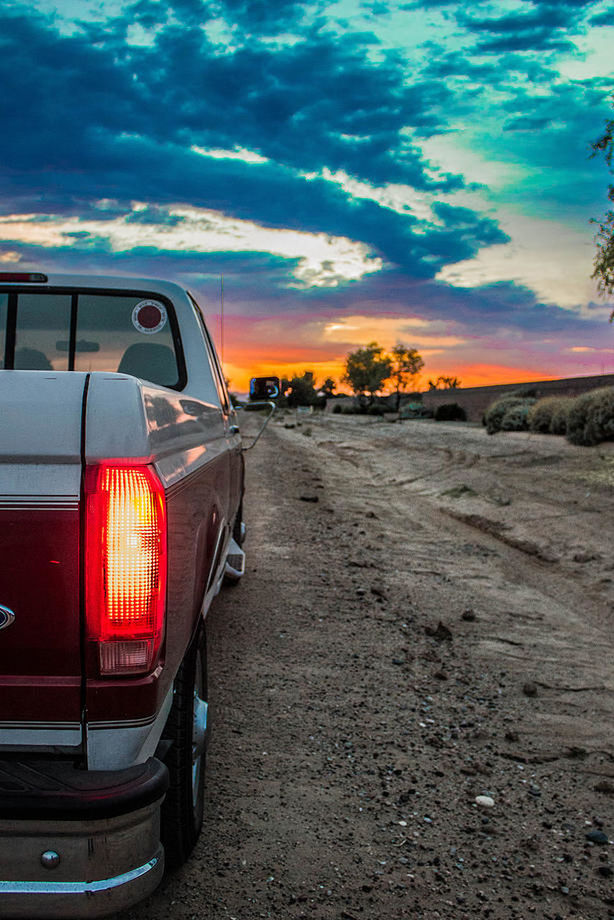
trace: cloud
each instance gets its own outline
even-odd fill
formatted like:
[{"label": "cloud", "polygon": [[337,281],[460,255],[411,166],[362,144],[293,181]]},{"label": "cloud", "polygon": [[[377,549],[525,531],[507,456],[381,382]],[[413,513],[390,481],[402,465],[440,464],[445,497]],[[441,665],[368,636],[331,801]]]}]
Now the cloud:
[{"label": "cloud", "polygon": [[[23,166],[75,167],[94,131],[116,135],[135,135],[150,139],[151,143],[190,143],[203,149],[245,149],[293,169],[310,170],[326,165],[372,181],[405,181],[417,187],[449,186],[450,177],[433,180],[425,176],[420,154],[403,133],[407,126],[427,132],[442,127],[433,112],[447,93],[437,81],[422,80],[408,86],[399,58],[386,52],[376,65],[364,58],[364,37],[347,35],[342,44],[326,34],[308,34],[295,44],[281,49],[256,41],[221,55],[200,27],[172,22],[161,23],[152,46],[127,46],[124,41],[131,8],[123,19],[101,28],[91,24],[85,34],[60,36],[40,17],[5,13],[1,18],[2,33],[0,71],[5,88],[3,114],[30,141]],[[28,130],[32,116],[37,118],[37,133]],[[186,0],[189,10],[202,9],[202,5]],[[28,66],[24,68],[24,49],[28,49]]]},{"label": "cloud", "polygon": [[596,286],[590,278],[593,252],[590,232],[585,234],[552,222],[510,215],[502,221],[511,239],[508,243],[481,250],[476,258],[444,268],[438,275],[438,279],[459,287],[481,287],[498,281],[511,280],[532,290],[538,299],[570,308],[583,305],[596,295]]},{"label": "cloud", "polygon": [[590,26],[614,26],[614,11],[610,10],[606,10],[597,14],[590,19]]},{"label": "cloud", "polygon": [[0,218],[0,241],[13,243],[20,242],[44,248],[101,248],[123,253],[144,248],[164,252],[185,252],[196,253],[261,251],[292,260],[295,264],[293,270],[296,282],[308,286],[334,287],[340,283],[358,279],[367,273],[381,270],[382,261],[371,256],[364,245],[344,238],[333,238],[326,235],[266,228],[253,223],[229,218],[216,212],[186,207],[169,208],[162,216],[160,208],[153,210],[144,205],[135,204],[130,215],[99,220],[72,218],[50,218],[45,215],[11,215]]},{"label": "cloud", "polygon": [[[272,49],[264,42],[252,42],[221,54],[191,18],[204,10],[197,0],[187,0],[162,14],[162,4],[138,3],[134,8],[144,26],[157,28],[152,45],[126,46],[125,31],[133,10],[104,24],[87,23],[82,34],[59,35],[41,15],[0,14],[0,77],[5,88],[0,110],[11,144],[6,147],[1,186],[4,212],[36,210],[43,196],[49,213],[87,216],[101,196],[121,202],[137,199],[163,206],[181,201],[273,228],[328,234],[360,242],[388,263],[401,265],[419,277],[431,277],[443,263],[468,258],[497,237],[496,223],[478,214],[459,223],[454,211],[438,213],[435,226],[421,227],[415,239],[416,221],[412,212],[396,213],[381,201],[365,199],[323,177],[323,168],[379,189],[395,184],[411,190],[412,195],[448,193],[463,187],[462,177],[441,171],[433,174],[407,129],[428,132],[442,128],[442,116],[433,114],[447,98],[440,81],[428,78],[408,85],[403,64],[396,54],[384,52],[376,64],[364,58],[364,36],[349,33],[342,44],[326,33],[308,32],[295,45]],[[297,15],[305,5],[294,4]],[[172,20],[181,13],[185,22]]]}]

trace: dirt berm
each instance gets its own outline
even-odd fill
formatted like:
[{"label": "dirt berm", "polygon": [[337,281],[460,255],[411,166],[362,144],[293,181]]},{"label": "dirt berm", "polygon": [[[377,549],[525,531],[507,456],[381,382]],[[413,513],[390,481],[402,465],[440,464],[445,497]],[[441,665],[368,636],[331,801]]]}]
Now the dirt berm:
[{"label": "dirt berm", "polygon": [[395,423],[356,417],[296,418],[291,414],[276,421],[248,455],[248,571],[240,586],[225,590],[212,606],[208,625],[211,713],[214,727],[209,750],[206,827],[192,859],[148,901],[121,916],[126,920],[249,920],[275,918],[463,920],[474,917],[612,920],[614,905],[614,443],[588,449],[571,446],[561,438],[524,434],[488,435],[478,426],[426,421]]}]

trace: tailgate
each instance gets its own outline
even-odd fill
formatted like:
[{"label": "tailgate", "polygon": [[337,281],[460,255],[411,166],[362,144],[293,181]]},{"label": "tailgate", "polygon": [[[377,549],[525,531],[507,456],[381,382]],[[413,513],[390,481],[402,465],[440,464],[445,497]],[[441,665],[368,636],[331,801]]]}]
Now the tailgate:
[{"label": "tailgate", "polygon": [[0,745],[42,745],[75,746],[81,742],[81,637],[79,583],[80,550],[79,498],[81,487],[81,425],[86,374],[0,370],[0,608],[0,666]]}]

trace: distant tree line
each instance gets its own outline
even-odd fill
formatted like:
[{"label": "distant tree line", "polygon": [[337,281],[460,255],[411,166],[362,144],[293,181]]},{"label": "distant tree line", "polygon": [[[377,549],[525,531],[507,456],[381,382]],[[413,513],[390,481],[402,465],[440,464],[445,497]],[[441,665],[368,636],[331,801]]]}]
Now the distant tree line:
[{"label": "distant tree line", "polygon": [[[395,409],[399,410],[402,395],[408,392],[416,392],[420,382],[420,373],[424,366],[424,361],[416,348],[398,342],[387,352],[376,342],[372,342],[347,354],[345,369],[340,381],[350,387],[360,406],[368,407],[373,404],[375,398],[386,390],[395,395]],[[327,399],[335,396],[336,382],[329,376],[318,386],[313,370],[306,370],[301,374],[281,380],[281,396],[277,401],[279,405],[291,408],[299,406],[311,406],[324,409]],[[453,389],[462,385],[458,377],[439,376],[435,381],[428,380],[429,389]]]}]

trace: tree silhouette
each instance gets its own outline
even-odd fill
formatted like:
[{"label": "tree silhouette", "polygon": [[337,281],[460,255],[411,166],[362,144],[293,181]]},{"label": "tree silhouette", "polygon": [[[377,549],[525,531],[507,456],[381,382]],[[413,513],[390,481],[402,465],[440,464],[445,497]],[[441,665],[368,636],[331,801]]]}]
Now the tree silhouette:
[{"label": "tree silhouette", "polygon": [[347,356],[345,374],[341,377],[342,382],[348,383],[360,402],[372,403],[375,395],[382,388],[385,381],[389,379],[392,369],[392,362],[389,356],[385,355],[382,347],[375,341],[362,348],[358,349]]},{"label": "tree silhouette", "polygon": [[429,380],[428,383],[429,390],[438,390],[455,389],[461,386],[461,381],[458,377],[440,376],[435,381]]},{"label": "tree silhouette", "polygon": [[[614,209],[609,207],[601,221],[595,221],[599,226],[596,238],[597,250],[594,261],[594,269],[592,277],[597,279],[598,287],[601,293],[610,294],[614,292]],[[614,119],[607,121],[604,132],[592,146],[593,156],[602,153],[611,172],[613,172],[614,146]],[[608,188],[608,200],[614,204],[614,184],[610,184]],[[614,310],[610,317],[610,321],[614,321]]]},{"label": "tree silhouette", "polygon": [[415,348],[411,348],[401,343],[399,343],[392,348],[390,356],[391,360],[391,368],[390,379],[394,384],[396,395],[396,409],[399,410],[401,395],[411,383],[412,389],[416,387],[420,372],[424,366],[424,362],[421,356]]}]

